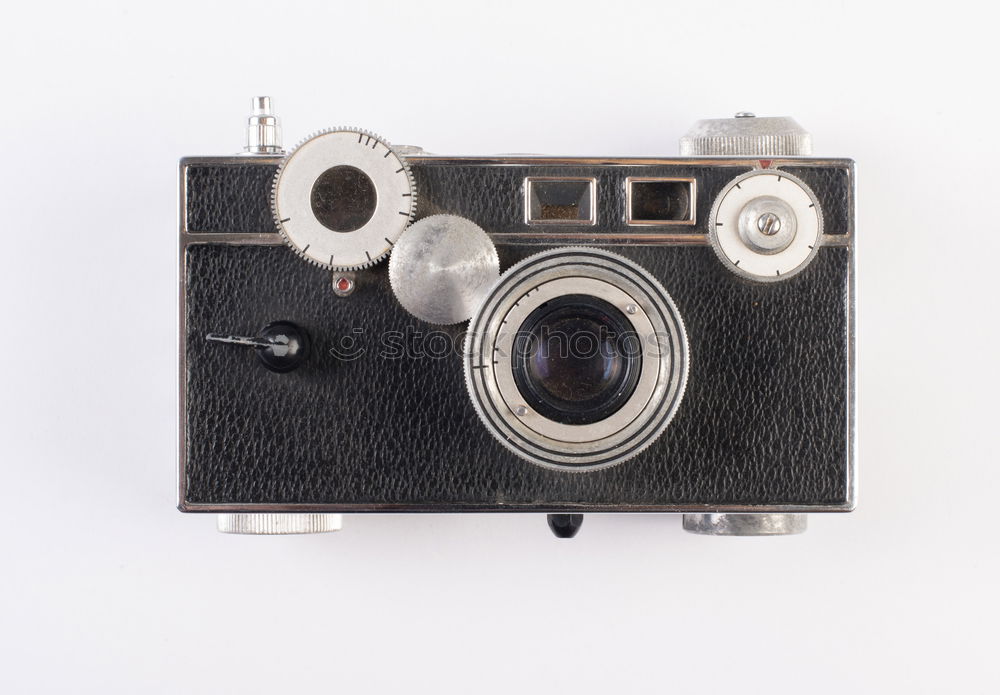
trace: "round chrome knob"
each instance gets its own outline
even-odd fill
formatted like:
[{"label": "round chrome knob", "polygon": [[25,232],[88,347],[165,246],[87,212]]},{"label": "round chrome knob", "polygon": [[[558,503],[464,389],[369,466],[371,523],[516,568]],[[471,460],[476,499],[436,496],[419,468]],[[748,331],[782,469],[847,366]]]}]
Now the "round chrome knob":
[{"label": "round chrome knob", "polygon": [[459,216],[442,214],[424,218],[411,225],[396,242],[389,260],[389,278],[394,294],[402,306],[415,317],[433,324],[449,325],[466,321],[472,317],[490,288],[499,279],[499,258],[495,247],[486,232],[470,220]]},{"label": "round chrome knob", "polygon": [[783,170],[769,169],[754,169],[732,180],[717,197],[709,216],[708,224],[709,240],[718,257],[729,270],[745,278],[761,282],[777,282],[791,277],[804,269],[817,254],[823,231],[823,218],[818,199],[804,182]]},{"label": "round chrome knob", "polygon": [[757,117],[748,112],[740,112],[733,118],[699,120],[680,140],[680,152],[682,156],[696,156],[700,155],[719,156],[789,156],[808,155],[812,153],[811,135],[793,119],[786,117]]}]

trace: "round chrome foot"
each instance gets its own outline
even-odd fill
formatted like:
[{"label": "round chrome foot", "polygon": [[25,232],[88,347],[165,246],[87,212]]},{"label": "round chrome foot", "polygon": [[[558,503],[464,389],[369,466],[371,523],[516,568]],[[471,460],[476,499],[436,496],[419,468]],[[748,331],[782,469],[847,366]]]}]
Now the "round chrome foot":
[{"label": "round chrome foot", "polygon": [[706,535],[727,536],[750,536],[793,535],[805,532],[807,527],[807,514],[734,514],[683,514],[683,528],[690,532]]},{"label": "round chrome foot", "polygon": [[229,514],[219,514],[217,518],[217,528],[221,533],[252,535],[276,535],[322,533],[337,531],[342,528],[342,514],[302,513],[231,513]]}]

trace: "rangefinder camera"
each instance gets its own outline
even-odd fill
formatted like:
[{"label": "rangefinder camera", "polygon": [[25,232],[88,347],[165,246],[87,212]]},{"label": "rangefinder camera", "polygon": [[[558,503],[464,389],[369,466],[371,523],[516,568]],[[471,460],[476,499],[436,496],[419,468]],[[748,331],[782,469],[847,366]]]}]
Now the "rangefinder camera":
[{"label": "rangefinder camera", "polygon": [[246,127],[245,151],[235,155],[186,157],[180,161],[179,509],[217,514],[223,532],[265,534],[337,531],[346,512],[527,512],[543,514],[556,537],[575,536],[586,513],[676,513],[688,531],[712,535],[783,535],[804,531],[808,512],[851,511],[855,502],[854,286],[855,174],[852,160],[812,157],[810,135],[792,119],[750,115],[699,121],[680,141],[679,157],[441,156],[414,146],[396,146],[359,127],[320,129],[286,152],[269,97],[256,97]]}]

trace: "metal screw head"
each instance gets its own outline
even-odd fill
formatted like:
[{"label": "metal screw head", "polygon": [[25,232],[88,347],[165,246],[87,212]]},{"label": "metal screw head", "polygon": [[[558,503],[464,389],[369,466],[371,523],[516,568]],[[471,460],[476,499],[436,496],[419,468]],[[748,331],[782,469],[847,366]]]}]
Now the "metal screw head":
[{"label": "metal screw head", "polygon": [[634,304],[629,304],[625,306],[625,310],[627,314],[632,315],[636,314],[639,308]]},{"label": "metal screw head", "polygon": [[757,221],[757,227],[760,232],[768,236],[772,236],[780,231],[782,225],[779,217],[773,213],[770,212],[760,215]]},{"label": "metal screw head", "polygon": [[522,405],[515,408],[515,414],[520,417],[527,415],[528,409]]},{"label": "metal screw head", "polygon": [[747,111],[742,111],[736,113],[734,117],[737,118],[755,118],[755,114],[751,112]]}]

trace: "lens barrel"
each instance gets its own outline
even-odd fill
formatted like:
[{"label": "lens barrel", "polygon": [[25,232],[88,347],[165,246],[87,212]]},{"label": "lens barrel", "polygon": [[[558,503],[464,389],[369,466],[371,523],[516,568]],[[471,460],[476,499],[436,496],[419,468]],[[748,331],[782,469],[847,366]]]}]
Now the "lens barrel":
[{"label": "lens barrel", "polygon": [[669,424],[683,399],[688,371],[688,346],[684,326],[676,306],[657,279],[633,261],[602,249],[566,247],[544,251],[514,264],[495,284],[470,322],[464,358],[467,385],[472,402],[487,429],[509,450],[533,464],[557,470],[590,471],[619,464],[651,445]]}]

